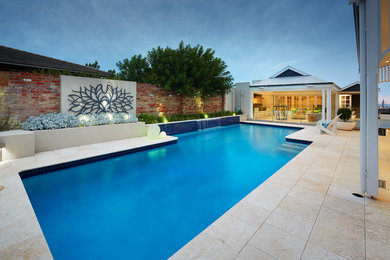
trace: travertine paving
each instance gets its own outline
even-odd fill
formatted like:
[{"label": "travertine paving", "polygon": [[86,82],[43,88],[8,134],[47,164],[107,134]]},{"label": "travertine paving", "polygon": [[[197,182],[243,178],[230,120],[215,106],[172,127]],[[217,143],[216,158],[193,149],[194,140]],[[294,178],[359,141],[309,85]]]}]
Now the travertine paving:
[{"label": "travertine paving", "polygon": [[178,139],[175,137],[168,137],[160,139],[152,140],[145,137],[141,137],[108,142],[63,149],[39,153],[32,157],[28,157],[10,161],[0,162],[0,185],[6,188],[0,192],[0,259],[53,259],[36,217],[18,173],[23,170],[31,169],[95,156],[105,154],[171,141]]},{"label": "travertine paving", "polygon": [[[352,192],[359,192],[359,132],[339,132],[336,137],[317,133],[314,127],[309,126],[302,130],[294,133],[289,138],[303,140],[310,140],[314,142],[277,172],[171,257],[171,259],[387,259],[390,254],[390,203],[364,198],[353,197]],[[159,142],[174,140],[174,136],[166,139],[150,140],[143,138],[130,139],[64,149],[37,154],[36,156],[0,163],[0,184],[6,187],[0,194],[0,259],[51,259],[52,257],[21,181],[18,175],[19,171],[133,148]]]},{"label": "travertine paving", "polygon": [[305,127],[305,129],[291,134],[289,138],[301,140],[310,140],[314,142],[277,172],[171,257],[170,259],[390,259],[390,203],[366,198],[357,198],[351,194],[359,191],[359,131],[345,132],[339,131],[337,136],[319,134],[314,127]]}]

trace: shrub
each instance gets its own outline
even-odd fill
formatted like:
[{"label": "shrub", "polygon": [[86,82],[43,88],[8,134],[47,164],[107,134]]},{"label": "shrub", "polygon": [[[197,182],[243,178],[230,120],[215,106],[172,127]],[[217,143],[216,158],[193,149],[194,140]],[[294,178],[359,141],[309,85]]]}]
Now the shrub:
[{"label": "shrub", "polygon": [[157,116],[150,114],[139,114],[138,116],[138,120],[146,123],[147,124],[158,123],[158,121]]},{"label": "shrub", "polygon": [[114,124],[133,123],[138,121],[138,119],[134,116],[130,114],[124,113],[103,113],[101,114],[84,114],[77,116],[77,120],[79,121],[79,126],[92,126],[101,125]]},{"label": "shrub", "polygon": [[8,114],[4,116],[0,117],[0,132],[18,128],[20,125],[19,121],[16,120],[11,118],[10,115],[10,110],[8,107]]},{"label": "shrub", "polygon": [[337,115],[340,115],[340,119],[344,121],[345,121],[345,122],[350,120],[352,115],[352,110],[349,108],[339,108],[337,111]]},{"label": "shrub", "polygon": [[41,130],[50,129],[69,128],[81,126],[90,126],[101,125],[114,124],[131,123],[139,121],[136,117],[130,114],[122,113],[91,114],[86,114],[77,116],[77,117],[71,114],[52,113],[50,114],[42,114],[39,116],[31,116],[22,124],[22,128],[26,130]]},{"label": "shrub", "polygon": [[[201,113],[199,114],[179,114],[175,115],[159,116],[151,114],[139,114],[138,117],[139,121],[145,122],[147,124],[159,123],[163,123],[165,118],[169,122],[181,121],[190,120],[203,119],[207,116],[203,113]],[[208,118],[209,118],[225,116],[232,116],[234,112],[226,111],[219,111],[217,112],[208,114],[207,113]]]},{"label": "shrub", "polygon": [[62,114],[52,113],[50,114],[42,114],[38,116],[32,116],[30,117],[22,124],[22,128],[26,130],[35,130],[54,129],[63,128],[76,127],[79,123],[75,116],[74,115],[66,114]]}]

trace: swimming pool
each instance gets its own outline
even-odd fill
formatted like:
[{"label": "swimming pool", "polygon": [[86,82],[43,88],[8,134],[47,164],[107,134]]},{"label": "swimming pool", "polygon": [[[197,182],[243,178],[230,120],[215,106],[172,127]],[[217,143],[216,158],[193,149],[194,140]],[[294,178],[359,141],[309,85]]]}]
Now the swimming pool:
[{"label": "swimming pool", "polygon": [[178,250],[306,147],[306,145],[286,142],[285,136],[298,130],[287,128],[243,124],[217,128],[179,135],[179,143],[113,158],[23,179],[23,182],[52,253],[55,259],[166,259]]}]

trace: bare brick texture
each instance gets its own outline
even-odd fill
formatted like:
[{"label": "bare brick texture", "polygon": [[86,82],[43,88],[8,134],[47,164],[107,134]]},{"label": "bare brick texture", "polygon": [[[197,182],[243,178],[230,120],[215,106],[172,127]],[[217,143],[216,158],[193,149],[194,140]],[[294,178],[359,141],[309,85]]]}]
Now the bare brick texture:
[{"label": "bare brick texture", "polygon": [[[37,74],[26,72],[0,71],[0,117],[6,115],[9,107],[12,117],[22,122],[32,115],[37,115],[56,112],[60,112],[60,77],[57,75],[49,75]],[[137,114],[143,113],[168,115],[184,113],[184,114],[201,113],[210,113],[219,111],[223,109],[222,97],[217,97],[208,98],[203,101],[199,98],[183,98],[175,92],[166,90],[158,86],[144,83],[137,83]]]},{"label": "bare brick texture", "polygon": [[217,97],[207,98],[204,102],[199,98],[190,98],[184,97],[182,101],[181,96],[174,92],[166,90],[158,86],[144,83],[137,83],[137,114],[143,113],[156,114],[162,113],[166,115],[179,114],[184,113],[182,114],[205,113],[211,113],[223,110],[222,97]]},{"label": "bare brick texture", "polygon": [[56,75],[46,75],[23,72],[0,71],[0,116],[4,116],[10,110],[11,117],[17,119],[22,122],[30,116],[45,113],[59,112],[60,108],[60,78]]}]

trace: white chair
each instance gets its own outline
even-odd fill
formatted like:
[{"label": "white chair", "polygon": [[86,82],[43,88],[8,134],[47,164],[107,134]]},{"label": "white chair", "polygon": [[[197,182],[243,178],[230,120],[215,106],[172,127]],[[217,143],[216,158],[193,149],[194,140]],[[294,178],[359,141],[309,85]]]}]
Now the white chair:
[{"label": "white chair", "polygon": [[336,135],[337,125],[337,121],[341,115],[342,114],[338,115],[328,123],[322,123],[322,121],[321,120],[317,122],[316,127],[319,131],[319,133],[327,133],[331,135]]}]

